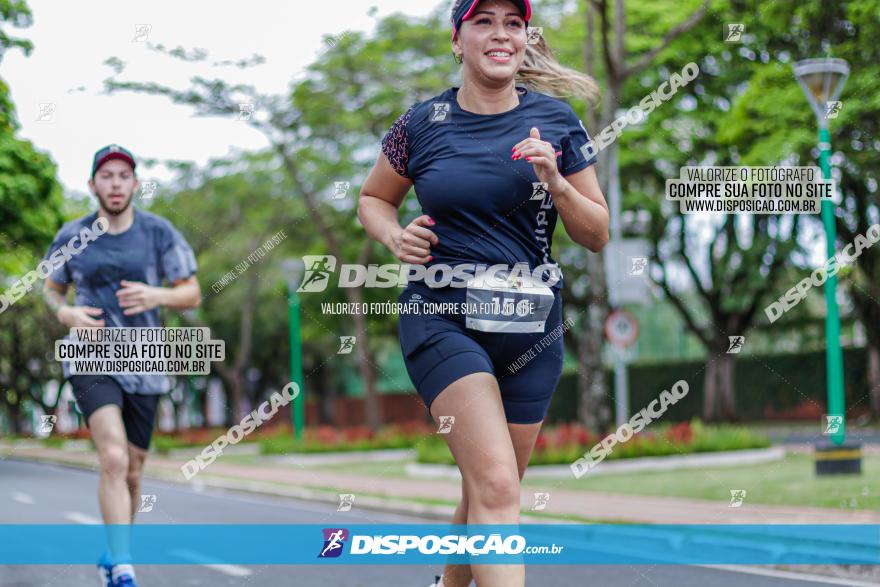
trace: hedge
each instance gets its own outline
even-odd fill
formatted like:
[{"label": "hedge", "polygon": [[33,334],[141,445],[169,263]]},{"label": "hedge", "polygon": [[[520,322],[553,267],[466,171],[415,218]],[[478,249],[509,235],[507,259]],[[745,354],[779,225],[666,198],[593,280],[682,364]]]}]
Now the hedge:
[{"label": "hedge", "polygon": [[[735,402],[738,419],[746,421],[764,419],[766,407],[775,412],[794,408],[803,403],[813,401],[824,407],[826,403],[826,388],[825,351],[807,353],[757,356],[738,356],[735,360]],[[687,396],[670,409],[663,421],[685,421],[701,417],[705,364],[702,360],[672,363],[629,366],[629,405],[632,413],[646,406],[664,390],[680,379],[688,381],[690,390]],[[846,405],[852,406],[863,399],[868,390],[866,374],[866,358],[864,349],[853,348],[844,350]],[[548,423],[572,421],[576,419],[578,406],[577,373],[564,373],[555,393],[548,414]],[[613,389],[613,370],[605,372],[609,389]],[[608,403],[613,408],[613,398],[609,398]]]}]

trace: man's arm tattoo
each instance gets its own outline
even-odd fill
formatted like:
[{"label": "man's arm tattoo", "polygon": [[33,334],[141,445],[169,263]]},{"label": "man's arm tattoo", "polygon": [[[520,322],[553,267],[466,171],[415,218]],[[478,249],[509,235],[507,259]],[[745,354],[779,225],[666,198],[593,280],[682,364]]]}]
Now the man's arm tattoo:
[{"label": "man's arm tattoo", "polygon": [[48,286],[43,288],[43,297],[47,305],[52,311],[56,316],[59,310],[66,305],[66,295]]}]

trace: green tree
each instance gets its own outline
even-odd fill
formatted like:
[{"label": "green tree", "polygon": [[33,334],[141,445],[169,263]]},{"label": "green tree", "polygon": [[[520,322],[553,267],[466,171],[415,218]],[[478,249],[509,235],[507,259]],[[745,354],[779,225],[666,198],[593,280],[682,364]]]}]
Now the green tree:
[{"label": "green tree", "polygon": [[[789,163],[781,150],[743,153],[751,143],[738,140],[732,132],[731,113],[742,103],[743,88],[753,88],[779,104],[780,96],[775,92],[789,90],[760,77],[768,57],[749,46],[754,36],[778,37],[780,30],[752,17],[749,9],[759,10],[755,3],[745,8],[742,3],[719,0],[701,3],[629,3],[625,12],[618,1],[613,17],[598,15],[599,31],[620,30],[622,15],[627,21],[625,52],[632,52],[635,64],[642,64],[650,57],[651,66],[608,86],[620,88],[621,102],[611,102],[617,117],[690,62],[700,65],[700,75],[653,111],[641,125],[628,129],[617,139],[624,208],[648,210],[653,215],[648,235],[653,245],[650,275],[666,292],[666,300],[679,311],[685,324],[703,343],[707,351],[703,417],[709,420],[735,418],[734,406],[733,355],[727,354],[728,337],[746,335],[780,285],[781,270],[795,260],[802,218],[742,215],[720,215],[707,222],[682,214],[663,203],[666,179],[678,176],[681,166],[716,165],[765,165]],[[600,40],[605,70],[629,71],[620,58],[620,34],[611,41]],[[748,35],[742,46],[723,42],[723,23],[745,22]],[[684,301],[682,284],[696,292],[697,305]],[[613,178],[614,145],[608,155]],[[764,124],[778,126],[776,119]]]},{"label": "green tree", "polygon": [[[880,164],[880,96],[877,91],[877,80],[880,75],[880,50],[874,40],[880,31],[880,4],[875,0],[857,0],[843,3],[825,2],[804,3],[789,1],[770,4],[750,0],[741,4],[741,15],[754,15],[746,45],[745,57],[753,63],[754,77],[721,122],[727,127],[726,137],[745,160],[762,161],[775,157],[800,165],[817,165],[818,156],[815,118],[793,76],[791,62],[800,59],[827,56],[843,58],[849,62],[851,73],[840,99],[844,105],[837,118],[829,120],[834,151],[832,159],[842,200],[835,210],[839,250],[880,220],[880,201],[878,197],[878,171]],[[842,271],[840,283],[852,298],[855,310],[866,330],[868,343],[868,388],[863,395],[875,417],[880,417],[880,250],[875,246],[864,250],[856,262],[855,271]],[[813,268],[804,258],[797,262],[805,277]],[[776,297],[794,284],[785,284],[775,292]]]},{"label": "green tree", "polygon": [[12,434],[22,433],[22,418],[28,405],[40,407],[46,414],[52,414],[56,409],[59,393],[53,403],[46,403],[43,392],[44,386],[51,381],[64,382],[60,364],[53,359],[54,341],[63,338],[65,331],[43,306],[43,301],[36,295],[27,295],[0,315],[0,407],[9,420]]},{"label": "green tree", "polygon": [[[212,363],[213,371],[223,379],[228,408],[228,424],[240,420],[242,400],[247,399],[251,406],[261,400],[261,390],[283,387],[289,380],[287,355],[286,288],[281,264],[284,259],[301,254],[296,248],[320,239],[314,227],[308,222],[301,202],[292,198],[289,185],[270,152],[212,162],[203,169],[187,166],[175,183],[162,190],[150,210],[165,217],[179,228],[193,248],[199,265],[198,274],[204,297],[199,312],[185,312],[179,319],[186,325],[211,327],[212,337],[226,341],[226,360]],[[315,339],[322,339],[311,326],[312,322],[306,322],[306,351],[313,351]],[[249,385],[249,375],[255,369],[261,375],[257,386]],[[305,364],[307,376],[319,365],[320,361]],[[322,387],[311,385],[308,376],[305,385],[312,393]],[[265,245],[274,235],[278,242]]]},{"label": "green tree", "polygon": [[[5,290],[26,272],[34,269],[63,220],[61,189],[55,178],[56,167],[48,156],[34,148],[33,143],[16,137],[19,126],[7,83],[0,78],[0,245],[4,253],[0,256],[0,288]],[[0,348],[0,405],[8,415],[14,430],[19,431],[19,417],[25,401],[43,402],[37,387],[52,373],[49,368],[34,372],[35,365],[46,365],[45,349],[52,348],[47,314],[36,307],[29,295],[8,306],[0,302]],[[0,61],[9,49],[17,48],[28,56],[33,46],[29,41],[10,36],[8,26],[23,28],[32,25],[31,12],[24,1],[0,0]]]},{"label": "green tree", "polygon": [[[28,250],[39,250],[48,244],[61,222],[61,190],[55,179],[56,168],[48,156],[36,150],[30,141],[15,138],[19,127],[7,83],[0,77],[0,239],[6,252],[16,247]],[[11,36],[7,30],[8,26],[23,28],[32,25],[32,14],[24,1],[0,0],[0,62],[8,50],[15,48],[29,55],[33,47],[29,41]],[[27,269],[28,255],[4,255],[0,259],[0,273],[19,273]]]}]

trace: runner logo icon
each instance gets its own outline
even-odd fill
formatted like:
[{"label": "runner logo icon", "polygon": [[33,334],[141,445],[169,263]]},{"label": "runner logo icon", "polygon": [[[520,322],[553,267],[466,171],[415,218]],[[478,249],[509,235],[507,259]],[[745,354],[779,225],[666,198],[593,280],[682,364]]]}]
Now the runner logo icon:
[{"label": "runner logo icon", "polygon": [[326,528],[321,530],[324,535],[323,548],[317,558],[332,558],[339,557],[343,551],[344,544],[349,536],[349,530],[342,528]]},{"label": "runner logo icon", "polygon": [[445,123],[451,121],[451,103],[447,102],[436,102],[432,104],[432,111],[430,115],[429,121],[433,123]]},{"label": "runner logo icon", "polygon": [[328,282],[328,276],[335,270],[336,260],[333,256],[326,255],[310,256],[303,256],[304,263],[307,268],[303,281],[297,291],[301,293],[304,292],[317,292],[325,290]]}]

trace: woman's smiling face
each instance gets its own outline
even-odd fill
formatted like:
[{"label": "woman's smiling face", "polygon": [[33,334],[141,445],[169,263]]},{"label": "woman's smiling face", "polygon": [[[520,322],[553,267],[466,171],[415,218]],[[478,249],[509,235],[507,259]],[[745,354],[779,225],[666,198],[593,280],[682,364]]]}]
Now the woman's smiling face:
[{"label": "woman's smiling face", "polygon": [[505,82],[511,80],[523,62],[526,43],[526,24],[515,4],[509,0],[482,0],[469,19],[464,22],[453,42],[454,51],[462,56],[465,68],[470,69],[471,73],[496,82]]}]

